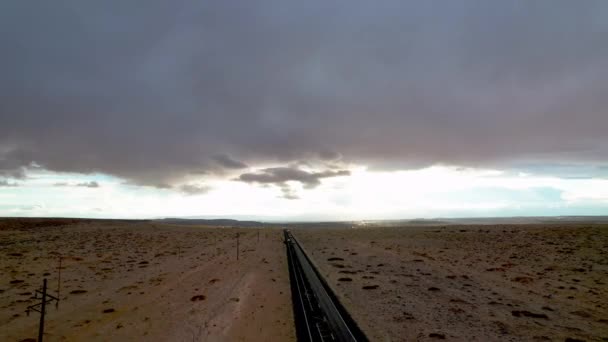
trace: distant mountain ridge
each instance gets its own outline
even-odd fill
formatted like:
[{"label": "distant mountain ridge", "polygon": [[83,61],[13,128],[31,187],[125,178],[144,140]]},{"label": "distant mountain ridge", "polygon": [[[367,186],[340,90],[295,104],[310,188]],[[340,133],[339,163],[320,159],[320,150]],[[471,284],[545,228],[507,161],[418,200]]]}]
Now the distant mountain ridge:
[{"label": "distant mountain ridge", "polygon": [[393,220],[372,220],[350,221],[316,221],[294,222],[266,222],[250,220],[242,220],[222,218],[205,219],[201,218],[166,218],[154,220],[163,223],[183,225],[197,225],[215,227],[280,227],[289,226],[312,227],[331,227],[346,226],[359,227],[363,226],[374,227],[409,226],[461,225],[490,225],[513,224],[555,224],[559,223],[566,224],[608,224],[608,216],[556,216],[554,217],[509,217],[467,218],[435,218],[427,219],[419,218],[415,219]]},{"label": "distant mountain ridge", "polygon": [[276,224],[271,224],[254,221],[243,221],[232,219],[199,219],[177,218],[163,218],[165,219],[156,220],[164,223],[186,225],[197,225],[219,227],[266,227],[271,226]]}]

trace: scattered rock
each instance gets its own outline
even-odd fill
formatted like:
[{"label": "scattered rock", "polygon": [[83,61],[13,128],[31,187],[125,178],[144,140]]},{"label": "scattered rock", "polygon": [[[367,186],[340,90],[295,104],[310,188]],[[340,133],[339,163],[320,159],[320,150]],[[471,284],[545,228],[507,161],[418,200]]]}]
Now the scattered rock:
[{"label": "scattered rock", "polygon": [[367,286],[363,286],[362,289],[367,290],[371,290],[380,288],[379,287],[379,285],[365,285]]},{"label": "scattered rock", "polygon": [[193,302],[198,301],[202,301],[206,299],[206,296],[204,295],[196,295],[191,298],[192,303]]},{"label": "scattered rock", "polygon": [[526,317],[537,318],[548,319],[548,317],[546,314],[542,314],[534,313],[524,310],[520,311],[519,310],[515,310],[511,312],[514,317]]},{"label": "scattered rock", "polygon": [[357,271],[341,270],[337,273],[348,274],[356,274],[359,272]]},{"label": "scattered rock", "polygon": [[440,339],[446,339],[445,335],[440,333],[430,333],[429,336],[429,338]]},{"label": "scattered rock", "polygon": [[111,308],[107,308],[109,309],[105,309],[104,308],[103,313],[110,313],[115,312],[115,309]]},{"label": "scattered rock", "polygon": [[79,289],[75,289],[77,290],[73,290],[69,293],[72,294],[83,294],[88,292],[85,290]]}]

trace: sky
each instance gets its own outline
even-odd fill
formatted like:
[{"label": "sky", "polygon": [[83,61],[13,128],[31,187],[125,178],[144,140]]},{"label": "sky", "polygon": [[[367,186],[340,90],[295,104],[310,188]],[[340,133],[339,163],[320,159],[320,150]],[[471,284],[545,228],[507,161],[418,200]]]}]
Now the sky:
[{"label": "sky", "polygon": [[441,217],[577,215],[608,215],[608,2],[602,0],[424,1],[210,1],[110,0],[96,3],[68,0],[37,2],[9,0],[0,2],[0,216],[58,216],[139,218],[177,216],[242,217],[284,220],[348,220]]}]

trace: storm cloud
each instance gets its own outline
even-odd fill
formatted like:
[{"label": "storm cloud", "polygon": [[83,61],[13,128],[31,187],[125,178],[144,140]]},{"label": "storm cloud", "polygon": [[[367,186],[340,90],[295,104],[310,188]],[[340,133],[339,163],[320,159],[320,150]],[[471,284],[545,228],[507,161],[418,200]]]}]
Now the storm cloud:
[{"label": "storm cloud", "polygon": [[[0,3],[0,75],[0,175],[17,179],[34,163],[47,170],[86,173],[99,172],[117,176],[135,184],[175,186],[190,176],[218,172],[218,167],[233,172],[250,166],[287,165],[297,160],[333,159],[380,168],[412,168],[438,163],[472,166],[508,165],[531,160],[566,163],[596,163],[608,159],[608,43],[608,1],[571,1],[329,1],[106,1],[94,3],[63,0],[40,2],[10,0]],[[285,167],[240,175],[242,181],[276,184],[293,179],[313,188],[325,176]]]},{"label": "storm cloud", "polygon": [[347,170],[314,172],[309,172],[298,168],[288,167],[277,167],[275,168],[268,168],[255,173],[246,173],[239,176],[238,180],[251,183],[268,184],[283,184],[289,181],[294,181],[299,182],[306,188],[313,188],[321,184],[320,179],[325,178],[343,176],[347,176],[351,173]]},{"label": "storm cloud", "polygon": [[248,167],[246,164],[239,161],[235,160],[230,157],[226,155],[216,155],[218,156],[214,156],[213,160],[220,165],[225,168],[230,169],[243,169]]},{"label": "storm cloud", "polygon": [[241,174],[236,180],[248,183],[252,183],[264,185],[273,185],[279,187],[282,193],[282,197],[286,199],[297,199],[299,198],[295,190],[288,182],[299,182],[306,189],[313,189],[321,184],[321,179],[326,178],[345,176],[349,176],[351,171],[345,170],[328,170],[320,172],[311,172],[292,166],[290,167],[282,167],[268,168],[254,172]]}]

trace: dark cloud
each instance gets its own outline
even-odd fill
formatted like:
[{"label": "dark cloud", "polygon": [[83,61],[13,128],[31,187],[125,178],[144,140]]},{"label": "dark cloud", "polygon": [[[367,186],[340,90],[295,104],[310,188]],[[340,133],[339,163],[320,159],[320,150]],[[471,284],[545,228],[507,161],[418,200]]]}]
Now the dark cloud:
[{"label": "dark cloud", "polygon": [[340,153],[333,151],[328,150],[324,150],[324,151],[319,152],[319,156],[321,160],[330,161],[332,161],[339,160],[341,157]]},{"label": "dark cloud", "polygon": [[[158,189],[172,189],[173,187],[172,185],[165,183],[151,183],[153,184],[146,183],[145,185],[154,187]],[[139,184],[135,183],[132,185],[142,185],[144,184]]]},{"label": "dark cloud", "polygon": [[93,181],[88,181],[90,182],[75,183],[73,184],[65,182],[58,182],[53,184],[54,187],[80,187],[95,188],[99,188],[100,186],[99,182]]},{"label": "dark cloud", "polygon": [[[18,179],[24,179],[26,176],[26,167],[32,167],[30,158],[18,149],[10,149],[6,147],[2,149],[2,140],[0,137],[0,176]],[[2,112],[0,109],[0,119],[2,116]],[[7,124],[7,123],[0,121],[0,124]]]},{"label": "dark cloud", "polygon": [[243,169],[248,167],[245,163],[235,160],[230,157],[226,155],[217,155],[213,157],[214,161],[223,167],[229,169]]},{"label": "dark cloud", "polygon": [[190,195],[197,195],[204,194],[210,191],[211,187],[203,185],[195,184],[186,184],[179,187],[179,191],[185,194]]},{"label": "dark cloud", "polygon": [[85,182],[76,184],[77,187],[97,188],[101,187],[100,186],[98,182],[94,181],[88,181],[90,182]]},{"label": "dark cloud", "polygon": [[281,197],[285,199],[294,200],[299,199],[299,197],[296,193],[292,188],[285,184],[280,185],[282,195]]},{"label": "dark cloud", "polygon": [[0,180],[0,187],[16,187],[19,185],[16,183],[11,183],[6,180]]},{"label": "dark cloud", "polygon": [[350,175],[350,172],[346,170],[332,171],[331,170],[320,172],[309,172],[298,168],[282,167],[278,167],[274,168],[268,168],[255,173],[245,173],[239,176],[237,180],[249,183],[269,184],[282,185],[289,181],[294,181],[299,182],[306,188],[313,188],[321,184],[321,179],[325,178],[342,176],[346,176]]},{"label": "dark cloud", "polygon": [[231,170],[246,166],[227,155],[246,160],[250,166],[283,165],[306,158],[332,159],[331,150],[345,161],[363,163],[379,168],[419,167],[438,162],[471,166],[504,165],[523,161],[592,163],[608,159],[608,96],[608,2],[603,0],[477,1],[301,1],[128,1],[110,0],[97,3],[69,0],[38,2],[11,0],[0,2],[0,41],[3,46],[0,73],[0,176],[24,177],[23,168],[34,162],[49,170],[86,173],[99,172],[120,176],[137,185],[178,184],[193,173],[215,172],[218,165]]}]

